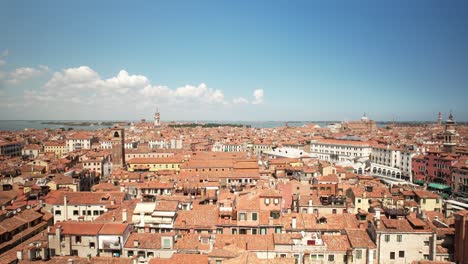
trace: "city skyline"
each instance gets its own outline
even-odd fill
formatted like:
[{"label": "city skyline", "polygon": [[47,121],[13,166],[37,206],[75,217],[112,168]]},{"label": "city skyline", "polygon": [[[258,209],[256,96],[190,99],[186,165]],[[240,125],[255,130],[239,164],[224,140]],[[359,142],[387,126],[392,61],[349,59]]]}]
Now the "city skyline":
[{"label": "city skyline", "polygon": [[0,46],[0,120],[126,120],[151,119],[157,106],[162,113],[162,120],[200,120],[243,121],[296,120],[336,121],[357,120],[365,113],[375,121],[436,121],[438,112],[443,112],[444,121],[451,110],[459,122],[468,121],[468,111],[465,102],[468,64],[466,24],[468,9],[465,1],[454,1],[448,6],[435,1],[345,3],[337,4],[321,1],[288,3],[250,2],[220,3],[215,1],[156,3],[144,1],[132,6],[127,3],[101,1],[97,3],[86,1],[77,3],[13,1],[1,3],[0,19],[2,40]]}]

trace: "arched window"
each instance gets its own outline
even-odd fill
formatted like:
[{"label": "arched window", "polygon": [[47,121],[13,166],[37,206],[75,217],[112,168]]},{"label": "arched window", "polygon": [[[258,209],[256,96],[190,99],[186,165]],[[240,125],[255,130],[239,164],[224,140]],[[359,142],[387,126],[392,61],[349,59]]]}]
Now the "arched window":
[{"label": "arched window", "polygon": [[120,137],[119,132],[117,131],[115,131],[113,137],[116,138]]}]

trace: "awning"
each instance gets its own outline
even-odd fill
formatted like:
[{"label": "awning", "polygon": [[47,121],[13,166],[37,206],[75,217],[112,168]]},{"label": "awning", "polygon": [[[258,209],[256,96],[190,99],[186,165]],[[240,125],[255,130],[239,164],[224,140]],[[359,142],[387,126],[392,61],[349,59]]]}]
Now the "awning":
[{"label": "awning", "polygon": [[423,180],[419,180],[415,179],[414,182],[416,184],[420,185],[424,185],[425,181]]},{"label": "awning", "polygon": [[444,184],[434,183],[429,183],[428,187],[431,188],[443,191],[450,190],[451,188],[450,186],[442,185]]}]

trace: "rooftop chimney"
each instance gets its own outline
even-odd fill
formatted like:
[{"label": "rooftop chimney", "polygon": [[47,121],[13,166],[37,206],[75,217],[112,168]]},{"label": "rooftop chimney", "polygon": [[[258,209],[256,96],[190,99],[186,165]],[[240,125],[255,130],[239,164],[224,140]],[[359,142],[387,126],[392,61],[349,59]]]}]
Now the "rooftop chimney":
[{"label": "rooftop chimney", "polygon": [[133,243],[133,245],[136,249],[139,245],[139,241],[138,240],[134,240]]},{"label": "rooftop chimney", "polygon": [[122,222],[125,223],[128,221],[128,216],[127,209],[123,209],[122,212]]},{"label": "rooftop chimney", "polygon": [[380,208],[378,208],[375,210],[374,221],[376,228],[380,228],[381,224],[380,214],[381,212],[380,213]]},{"label": "rooftop chimney", "polygon": [[64,195],[64,220],[67,220],[68,218],[68,206],[67,195]]},{"label": "rooftop chimney", "polygon": [[60,225],[56,227],[56,235],[57,239],[61,240],[60,239],[61,233],[61,226]]},{"label": "rooftop chimney", "polygon": [[297,220],[296,217],[292,217],[292,220],[291,225],[292,229],[296,229]]}]

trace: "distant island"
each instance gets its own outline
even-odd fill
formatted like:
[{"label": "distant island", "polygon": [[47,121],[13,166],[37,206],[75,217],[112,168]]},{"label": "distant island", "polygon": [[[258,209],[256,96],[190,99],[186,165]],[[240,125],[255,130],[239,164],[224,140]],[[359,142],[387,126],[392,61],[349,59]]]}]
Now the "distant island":
[{"label": "distant island", "polygon": [[169,126],[174,128],[197,127],[210,128],[226,126],[233,127],[245,127],[249,128],[252,126],[250,125],[235,124],[223,123],[207,123],[203,124],[197,123],[184,123],[182,124],[169,124]]},{"label": "distant island", "polygon": [[116,124],[123,125],[128,125],[131,123],[125,122],[105,121],[90,122],[88,121],[48,121],[46,122],[41,122],[41,124],[48,125],[54,125],[73,126],[112,126]]}]

